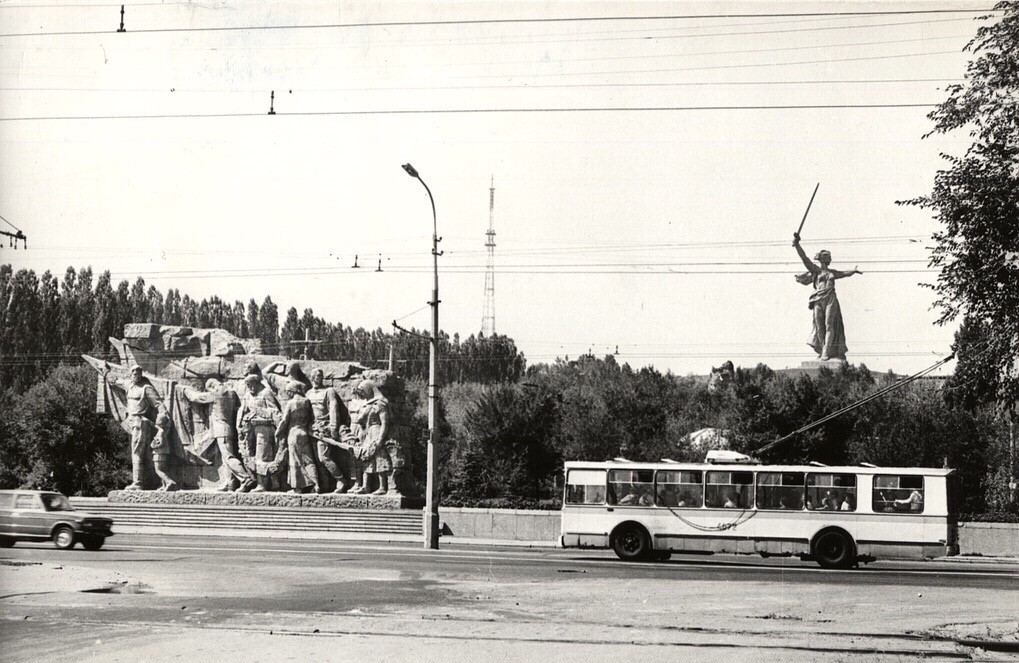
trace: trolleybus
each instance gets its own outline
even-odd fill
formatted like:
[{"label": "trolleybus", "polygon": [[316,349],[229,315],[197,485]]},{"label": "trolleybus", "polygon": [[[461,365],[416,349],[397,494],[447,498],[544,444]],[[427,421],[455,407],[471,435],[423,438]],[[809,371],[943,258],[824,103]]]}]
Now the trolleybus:
[{"label": "trolleybus", "polygon": [[612,548],[623,561],[665,560],[673,552],[759,554],[763,556],[797,556],[826,568],[845,568],[880,557],[930,558],[958,554],[953,469],[801,465],[765,465],[658,462],[566,462],[565,492],[561,523],[562,547]]}]

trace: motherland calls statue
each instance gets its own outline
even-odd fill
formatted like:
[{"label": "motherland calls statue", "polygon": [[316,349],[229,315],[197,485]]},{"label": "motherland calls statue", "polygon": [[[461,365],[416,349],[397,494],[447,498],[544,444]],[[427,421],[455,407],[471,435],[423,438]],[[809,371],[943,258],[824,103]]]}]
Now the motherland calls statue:
[{"label": "motherland calls statue", "polygon": [[808,272],[795,276],[796,280],[803,285],[813,285],[814,291],[810,297],[808,306],[813,312],[812,334],[808,343],[818,355],[819,361],[837,360],[846,361],[847,346],[843,320],[839,303],[835,290],[835,280],[863,273],[855,268],[850,271],[841,271],[830,268],[831,254],[828,250],[819,251],[814,257],[820,264],[815,263],[808,259],[800,244],[800,237],[798,231],[794,236],[793,245]]}]

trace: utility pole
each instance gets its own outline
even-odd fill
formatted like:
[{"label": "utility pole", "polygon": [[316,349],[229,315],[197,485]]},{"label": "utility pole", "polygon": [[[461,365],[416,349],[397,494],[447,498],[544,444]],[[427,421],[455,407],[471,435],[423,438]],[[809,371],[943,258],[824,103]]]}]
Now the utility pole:
[{"label": "utility pole", "polygon": [[309,358],[309,350],[312,346],[323,343],[321,340],[310,340],[310,329],[305,329],[305,334],[303,342],[299,340],[291,341],[292,344],[300,346],[302,347],[301,356],[301,360],[306,362]]},{"label": "utility pole", "polygon": [[433,213],[433,229],[432,244],[433,266],[432,315],[432,330],[430,342],[428,401],[429,434],[427,448],[426,499],[423,522],[424,548],[429,549],[438,549],[439,529],[437,478],[438,414],[438,400],[439,376],[438,372],[439,350],[439,296],[437,259],[442,254],[438,250],[437,221],[434,199],[429,188],[412,165],[408,163],[401,166],[408,174],[421,182],[429,196]]},{"label": "utility pole", "polygon": [[480,332],[488,338],[495,334],[495,275],[494,252],[495,248],[494,211],[494,174],[490,184],[490,208],[489,227],[486,233],[487,263],[485,277],[483,318]]},{"label": "utility pole", "polygon": [[395,341],[397,329],[394,320],[394,326],[389,345],[389,352],[388,369],[391,373],[395,371]]}]

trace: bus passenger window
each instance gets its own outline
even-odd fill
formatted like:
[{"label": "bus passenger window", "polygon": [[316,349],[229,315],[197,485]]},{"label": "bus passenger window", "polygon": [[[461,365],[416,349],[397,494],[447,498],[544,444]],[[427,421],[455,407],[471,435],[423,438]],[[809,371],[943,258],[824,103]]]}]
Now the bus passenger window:
[{"label": "bus passenger window", "polygon": [[653,476],[653,470],[610,470],[608,476],[609,496],[618,499],[615,503],[621,506],[652,506],[654,501]]},{"label": "bus passenger window", "polygon": [[604,504],[606,500],[606,475],[604,470],[570,470],[567,477],[566,500],[567,504]]},{"label": "bus passenger window", "polygon": [[903,475],[883,476],[874,476],[874,484],[873,505],[875,511],[911,513],[922,513],[924,509],[924,488],[922,476]]},{"label": "bus passenger window", "polygon": [[855,511],[857,502],[856,497],[856,488],[857,484],[856,475],[851,474],[811,473],[807,475],[806,506],[807,510],[842,511]]},{"label": "bus passenger window", "polygon": [[758,472],[757,477],[757,508],[772,510],[799,510],[803,509],[805,478],[804,473]]},{"label": "bus passenger window", "polygon": [[657,472],[656,480],[657,490],[657,505],[667,507],[700,508],[703,503],[702,473],[698,471],[661,470]]},{"label": "bus passenger window", "polygon": [[713,508],[728,508],[747,509],[753,507],[753,472],[708,471],[706,475],[705,496],[705,506]]}]

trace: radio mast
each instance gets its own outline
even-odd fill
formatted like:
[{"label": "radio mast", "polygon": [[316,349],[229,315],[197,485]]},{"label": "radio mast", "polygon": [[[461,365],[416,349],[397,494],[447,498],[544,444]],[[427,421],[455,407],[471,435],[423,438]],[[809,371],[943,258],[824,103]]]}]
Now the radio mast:
[{"label": "radio mast", "polygon": [[486,233],[487,263],[485,275],[484,298],[484,306],[481,333],[488,338],[495,334],[495,275],[494,252],[495,247],[494,212],[494,174],[491,179],[490,192],[490,204],[489,227]]}]

